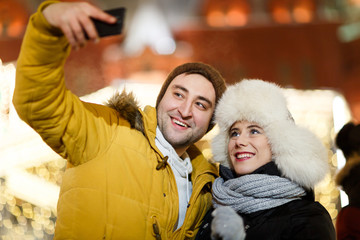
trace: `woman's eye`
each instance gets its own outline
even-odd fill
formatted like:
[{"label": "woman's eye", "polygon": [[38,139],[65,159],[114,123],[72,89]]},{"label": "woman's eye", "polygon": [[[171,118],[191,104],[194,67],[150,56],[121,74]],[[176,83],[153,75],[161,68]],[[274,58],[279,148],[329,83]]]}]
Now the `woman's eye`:
[{"label": "woman's eye", "polygon": [[251,129],[250,132],[252,134],[260,134],[260,131],[256,129]]},{"label": "woman's eye", "polygon": [[239,133],[235,131],[234,132],[230,132],[230,137],[235,137],[239,136]]}]

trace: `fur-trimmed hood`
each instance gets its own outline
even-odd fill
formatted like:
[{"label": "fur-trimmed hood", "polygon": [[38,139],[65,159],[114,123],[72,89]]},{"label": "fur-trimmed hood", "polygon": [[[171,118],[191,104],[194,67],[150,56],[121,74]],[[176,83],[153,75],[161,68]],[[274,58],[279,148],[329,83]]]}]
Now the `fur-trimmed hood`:
[{"label": "fur-trimmed hood", "polygon": [[347,159],[346,162],[345,166],[336,174],[335,181],[337,185],[342,186],[344,183],[344,179],[348,177],[349,177],[351,171],[356,168],[360,168],[360,156],[356,154]]},{"label": "fur-trimmed hood", "polygon": [[348,195],[349,201],[349,205],[354,206],[360,207],[360,183],[359,179],[360,169],[360,157],[357,153],[347,158],[345,166],[340,170],[336,176],[335,181],[338,186],[340,186],[343,191]]},{"label": "fur-trimmed hood", "polygon": [[284,176],[306,188],[313,189],[314,185],[323,179],[329,170],[327,155],[327,151],[319,139],[310,131],[295,124],[287,107],[287,103],[280,87],[275,84],[255,79],[242,81],[229,87],[220,100],[215,111],[215,120],[219,127],[219,132],[212,141],[212,148],[214,160],[226,166],[229,166],[228,144],[229,142],[229,129],[236,121],[246,120],[250,122],[255,122],[263,128],[270,144],[274,161]]},{"label": "fur-trimmed hood", "polygon": [[106,104],[108,106],[114,109],[118,112],[120,116],[129,122],[131,127],[136,129],[140,131],[145,135],[144,129],[144,125],[143,121],[142,116],[139,110],[139,104],[134,95],[132,92],[128,93],[124,90],[121,93],[117,92],[110,98]]}]

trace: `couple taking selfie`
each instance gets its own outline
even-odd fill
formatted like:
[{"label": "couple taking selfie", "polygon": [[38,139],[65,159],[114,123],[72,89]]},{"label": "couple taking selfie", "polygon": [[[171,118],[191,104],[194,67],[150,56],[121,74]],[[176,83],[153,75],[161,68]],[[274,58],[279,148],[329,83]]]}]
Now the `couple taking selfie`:
[{"label": "couple taking selfie", "polygon": [[[118,93],[111,97],[105,106],[84,102],[66,88],[64,78],[64,65],[70,52],[85,46],[86,41],[98,41],[99,37],[91,18],[111,24],[117,19],[95,6],[85,2],[44,1],[30,18],[17,63],[16,82],[13,102],[20,117],[35,130],[50,147],[68,162],[61,186],[57,210],[57,219],[54,239],[335,239],[335,231],[330,216],[324,207],[314,200],[313,188],[328,172],[327,151],[316,136],[307,130],[296,125],[289,112],[281,88],[275,84],[260,80],[243,80],[228,87],[220,73],[210,65],[198,62],[186,63],[175,68],[166,78],[160,91],[155,106],[146,106],[143,110],[138,106],[132,94]],[[213,159],[207,159],[194,144],[213,128],[217,123],[219,131],[212,141]]]}]

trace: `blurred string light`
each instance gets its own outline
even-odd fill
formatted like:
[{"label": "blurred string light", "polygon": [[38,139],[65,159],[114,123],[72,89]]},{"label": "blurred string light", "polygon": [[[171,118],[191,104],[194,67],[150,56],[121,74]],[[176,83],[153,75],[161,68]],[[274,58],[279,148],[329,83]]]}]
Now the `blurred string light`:
[{"label": "blurred string light", "polygon": [[59,187],[65,167],[65,160],[62,159],[49,148],[34,131],[19,119],[15,111],[11,102],[15,79],[15,67],[13,63],[3,64],[0,59],[0,128],[1,126],[0,138],[0,239],[52,239],[55,230],[56,210],[56,206],[59,193]]},{"label": "blurred string light", "polygon": [[209,26],[214,27],[226,27],[224,26],[238,27],[246,25],[249,21],[250,7],[249,3],[246,1],[240,1],[235,1],[221,2],[210,2],[209,7],[206,14],[206,21]]},{"label": "blurred string light", "polygon": [[275,22],[282,24],[286,24],[291,22],[291,14],[289,8],[286,7],[286,6],[276,5],[278,6],[274,6],[272,10],[272,16]]},{"label": "blurred string light", "polygon": [[139,5],[130,24],[124,43],[124,52],[129,55],[139,55],[143,52],[145,48],[149,47],[154,53],[162,55],[169,55],[175,52],[176,46],[175,40],[174,40],[170,29],[164,16],[158,7],[157,7],[155,2],[151,1]]},{"label": "blurred string light", "polygon": [[349,4],[356,6],[360,6],[360,0],[347,0]]},{"label": "blurred string light", "polygon": [[289,109],[297,123],[309,129],[317,135],[322,141],[325,146],[328,150],[328,159],[331,171],[329,175],[315,187],[315,195],[317,200],[327,208],[334,222],[338,213],[338,206],[344,204],[339,188],[335,185],[334,176],[342,166],[339,165],[339,156],[337,153],[334,141],[336,135],[339,129],[347,122],[351,119],[350,109],[342,95],[336,91],[328,90],[311,90],[303,91],[291,89],[287,89],[286,92],[289,103]]},{"label": "blurred string light", "polygon": [[275,22],[282,24],[286,24],[294,22],[297,23],[309,23],[314,19],[315,15],[315,4],[313,0],[307,0],[287,1],[283,1],[273,0],[270,5],[271,13],[273,18]]},{"label": "blurred string light", "polygon": [[344,22],[338,29],[338,33],[339,39],[343,42],[352,42],[358,40],[360,37],[360,0],[347,0],[345,4],[344,5]]},{"label": "blurred string light", "polygon": [[[11,94],[6,91],[13,91],[11,86],[14,81],[15,66],[1,65],[2,96],[0,104],[9,106],[2,106],[2,109],[10,109],[4,113],[9,116],[0,118],[2,124],[6,129],[1,136],[0,155],[0,239],[52,239],[54,233],[56,218],[56,207],[59,191],[66,165],[66,161],[53,152],[32,129],[19,120],[11,104]],[[339,160],[334,147],[334,137],[339,128],[350,119],[350,111],[344,99],[339,93],[329,90],[309,90],[305,91],[286,88],[284,92],[288,100],[288,106],[296,122],[314,132],[322,141],[328,150],[328,157],[331,173],[320,183],[315,188],[315,197],[329,212],[334,222],[337,216],[340,196],[339,190],[335,185],[333,177],[339,168]],[[154,84],[146,84],[129,81],[120,81],[116,87],[108,87],[80,98],[83,100],[103,104],[115,91],[133,91],[138,99],[141,106],[148,104],[154,104],[162,83]],[[197,143],[207,157],[211,157],[210,140],[218,130],[216,127]],[[10,76],[11,79],[5,80],[4,76]],[[10,86],[4,86],[6,80]],[[149,78],[147,82],[153,82]]]},{"label": "blurred string light", "polygon": [[23,5],[23,4],[18,1],[0,1],[0,37],[8,38],[15,38],[20,37],[23,33],[25,29],[28,18],[28,14],[27,10]]},{"label": "blurred string light", "polygon": [[[15,77],[15,68],[14,64],[3,64],[0,58],[0,111],[0,119],[7,120],[9,113],[9,109],[11,98],[12,82]],[[4,126],[0,125],[2,133]]]},{"label": "blurred string light", "polygon": [[315,11],[316,6],[313,0],[277,0],[267,1],[261,4],[258,2],[251,5],[250,1],[240,0],[227,0],[222,2],[215,0],[209,0],[205,15],[207,24],[212,27],[225,27],[229,26],[234,27],[239,27],[256,22],[255,16],[257,10],[255,6],[263,5],[270,11],[267,14],[272,17],[273,21],[280,24],[303,23],[309,23],[315,19],[316,9]]}]

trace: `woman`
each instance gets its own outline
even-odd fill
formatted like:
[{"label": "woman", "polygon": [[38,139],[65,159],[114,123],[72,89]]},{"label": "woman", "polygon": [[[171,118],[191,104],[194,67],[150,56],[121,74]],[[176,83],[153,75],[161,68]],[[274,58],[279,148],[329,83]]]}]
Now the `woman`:
[{"label": "woman", "polygon": [[349,204],[343,208],[340,211],[336,221],[337,240],[354,239],[360,239],[360,125],[350,122],[343,126],[337,135],[335,140],[338,148],[341,149],[346,159],[346,164],[339,172],[336,177],[336,182],[345,192],[348,196],[349,200]]},{"label": "woman", "polygon": [[234,85],[229,87],[220,100],[216,110],[215,118],[219,128],[219,132],[212,141],[212,148],[215,161],[220,163],[220,177],[213,183],[213,204],[215,211],[208,211],[196,239],[293,239],[318,239],[335,240],[335,230],[328,212],[320,203],[314,201],[313,188],[328,172],[327,152],[318,138],[309,131],[296,125],[287,108],[286,101],[281,89],[274,84],[258,80],[244,80]]}]

